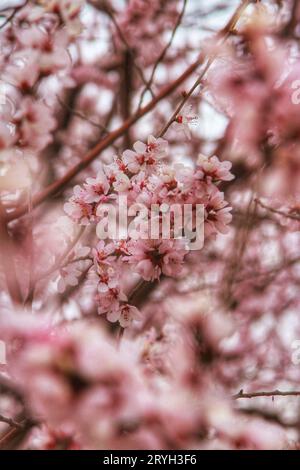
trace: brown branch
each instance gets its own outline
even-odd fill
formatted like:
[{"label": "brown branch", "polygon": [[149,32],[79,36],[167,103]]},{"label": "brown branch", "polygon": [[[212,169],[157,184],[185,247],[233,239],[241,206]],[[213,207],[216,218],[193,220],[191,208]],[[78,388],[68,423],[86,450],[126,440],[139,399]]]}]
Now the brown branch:
[{"label": "brown branch", "polygon": [[18,449],[26,437],[31,428],[37,423],[28,419],[22,413],[18,422],[18,426],[11,429],[5,433],[0,438],[0,450],[13,450]]},{"label": "brown branch", "polygon": [[247,398],[249,399],[258,397],[262,397],[287,396],[300,396],[300,391],[284,391],[276,390],[267,392],[261,391],[263,392],[244,393],[244,391],[240,389],[239,393],[236,394],[232,397],[235,399],[240,399]]},{"label": "brown branch", "polygon": [[0,414],[0,422],[5,423],[12,427],[19,428],[23,428],[23,425],[16,421],[10,418],[8,418]]},{"label": "brown branch", "polygon": [[[153,291],[158,285],[159,281],[150,282],[142,280],[140,280],[130,293],[128,300],[129,303],[132,304],[137,307],[140,308],[146,303],[149,297]],[[164,277],[162,276],[160,280]]]},{"label": "brown branch", "polygon": [[[128,52],[132,58],[132,62],[133,66],[136,70],[145,86],[147,86],[147,81],[144,75],[143,71],[140,66],[136,63],[135,59],[135,55],[134,51],[128,42],[116,19],[114,15],[114,11],[113,10],[109,4],[109,2],[103,1],[101,2],[103,11],[107,14],[113,23],[121,40],[125,46]],[[154,95],[151,89],[150,90],[151,94],[154,99]]]},{"label": "brown branch", "polygon": [[264,204],[261,200],[257,199],[255,200],[257,203],[257,204],[263,208],[264,209],[268,211],[284,217],[292,219],[300,222],[300,216],[288,213],[285,212],[271,207]]},{"label": "brown branch", "polygon": [[7,18],[4,22],[4,23],[0,25],[0,30],[4,28],[7,24],[11,22],[19,11],[20,10],[24,7],[25,7],[28,2],[28,0],[25,0],[24,4],[21,5],[17,7],[15,7],[13,11]]},{"label": "brown branch", "polygon": [[[214,61],[218,53],[214,53],[211,57],[208,57],[206,64],[203,69],[200,75],[194,84],[186,94],[177,107],[169,120],[163,128],[159,134],[159,137],[163,137],[171,125],[175,120],[181,110],[194,92],[201,83],[204,77]],[[254,0],[243,0],[230,19],[223,29],[218,33],[219,41],[220,46],[224,42],[233,31],[236,25],[244,11],[251,2],[252,4]]]},{"label": "brown branch", "polygon": [[286,429],[291,428],[297,428],[299,425],[299,420],[289,421],[284,420],[281,416],[273,412],[268,411],[263,409],[253,408],[242,408],[244,409],[239,409],[239,411],[248,416],[260,417],[266,421],[277,424],[282,427]]},{"label": "brown branch", "polygon": [[254,201],[255,188],[252,188],[252,195],[247,207],[245,222],[241,221],[239,226],[236,231],[234,242],[235,248],[234,256],[230,258],[224,274],[224,286],[221,293],[221,298],[224,305],[230,308],[234,299],[233,292],[233,287],[235,283],[237,275],[240,271],[242,262],[245,254],[250,231],[252,227],[256,212],[256,204]]},{"label": "brown branch", "polygon": [[60,105],[64,108],[68,110],[71,114],[71,115],[76,116],[83,120],[87,121],[89,123],[93,126],[98,128],[106,133],[108,133],[108,130],[101,124],[96,122],[87,116],[83,113],[70,107],[70,106],[62,101],[58,95],[57,94],[57,99]]},{"label": "brown branch", "polygon": [[41,180],[43,182],[43,186],[48,185],[54,178],[53,160],[58,158],[63,147],[63,140],[61,136],[62,131],[66,132],[72,123],[73,117],[72,111],[76,106],[77,99],[81,92],[83,87],[79,83],[76,87],[65,90],[63,101],[66,106],[59,108],[55,118],[57,122],[56,130],[53,135],[53,139],[41,153],[41,160],[46,163]]},{"label": "brown branch", "polygon": [[282,37],[287,37],[291,35],[293,35],[293,33],[297,25],[298,19],[297,15],[297,11],[299,4],[299,0],[293,0],[293,4],[291,8],[291,12],[289,21],[288,22],[285,27],[281,33]]},{"label": "brown branch", "polygon": [[288,260],[280,265],[275,267],[268,270],[262,271],[261,272],[257,271],[251,270],[251,274],[249,273],[248,273],[233,280],[234,283],[240,283],[249,280],[254,279],[258,279],[266,277],[272,277],[273,281],[279,273],[292,267],[296,264],[300,262],[300,257],[296,257]]},{"label": "brown branch", "polygon": [[[126,121],[130,117],[131,113],[131,100],[133,88],[133,79],[132,74],[133,60],[131,55],[127,49],[124,53],[123,69],[122,67],[121,72],[120,101],[121,114],[124,121]],[[131,148],[131,141],[129,128],[124,137],[124,144],[126,148]]]},{"label": "brown branch", "polygon": [[[111,133],[99,142],[91,149],[86,154],[79,163],[75,165],[60,179],[54,182],[38,193],[34,196],[32,201],[33,207],[38,206],[48,198],[62,191],[66,186],[77,174],[88,166],[94,159],[98,157],[100,153],[111,145],[116,140],[120,137],[134,124],[142,117],[151,111],[160,101],[168,96],[182,84],[198,67],[203,61],[203,56],[201,55],[198,59],[185,70],[178,78],[162,89],[158,95],[154,99],[128,119],[117,129]],[[26,214],[27,210],[27,205],[24,205],[8,213],[6,217],[7,222],[14,220]]]},{"label": "brown branch", "polygon": [[139,110],[142,105],[145,94],[151,87],[154,77],[156,71],[158,66],[163,60],[168,50],[172,44],[173,40],[178,29],[182,21],[182,19],[184,15],[187,3],[187,0],[183,0],[183,4],[182,8],[172,32],[170,39],[161,53],[157,59],[153,67],[149,80],[148,80],[139,100],[138,108]]},{"label": "brown branch", "polygon": [[[70,242],[61,256],[54,264],[53,266],[43,273],[41,273],[39,277],[34,279],[34,282],[33,282],[28,294],[28,298],[31,302],[33,301],[35,292],[36,286],[39,282],[45,279],[55,273],[59,268],[64,266],[63,263],[68,257],[77,244],[82,235],[84,231],[84,227],[81,227],[74,239],[74,240],[70,241]],[[76,261],[77,260],[72,260],[72,262]]]},{"label": "brown branch", "polygon": [[22,393],[10,380],[3,376],[0,376],[0,394],[3,394],[11,396],[20,403],[23,407],[23,411],[16,416],[14,420],[11,420],[2,416],[0,417],[0,421],[5,422],[13,427],[1,435],[0,436],[0,450],[12,450],[18,448],[25,438],[32,427],[38,424],[36,420],[32,418],[28,410],[27,409],[24,397]]},{"label": "brown branch", "polygon": [[2,375],[0,375],[0,395],[5,394],[11,396],[16,400],[22,404],[24,405],[24,401],[23,396],[21,392],[11,381]]}]

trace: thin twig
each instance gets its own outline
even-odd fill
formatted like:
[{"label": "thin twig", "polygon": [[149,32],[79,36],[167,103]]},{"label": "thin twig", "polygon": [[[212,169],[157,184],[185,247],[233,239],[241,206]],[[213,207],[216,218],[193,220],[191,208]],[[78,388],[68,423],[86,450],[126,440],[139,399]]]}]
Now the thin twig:
[{"label": "thin twig", "polygon": [[37,282],[46,278],[60,268],[65,259],[67,258],[78,242],[82,235],[84,231],[84,227],[81,227],[78,233],[72,242],[69,244],[64,252],[51,268],[41,275],[37,280]]},{"label": "thin twig", "polygon": [[0,30],[2,29],[9,23],[13,20],[15,16],[18,12],[18,11],[24,7],[25,7],[28,2],[28,0],[26,0],[25,3],[15,8],[14,9],[13,11],[7,18],[4,22],[4,23],[0,25]]},{"label": "thin twig", "polygon": [[69,111],[75,116],[79,117],[81,119],[86,121],[95,127],[96,127],[105,132],[106,133],[110,132],[102,125],[101,124],[94,121],[88,117],[83,113],[77,110],[75,110],[62,101],[58,95],[57,94],[57,99],[60,105]]},{"label": "thin twig", "polygon": [[9,426],[22,429],[23,427],[23,425],[10,418],[8,418],[0,414],[0,422],[2,422],[8,424]]},{"label": "thin twig", "polygon": [[[218,55],[216,51],[211,57],[208,57],[206,64],[203,69],[200,75],[194,84],[186,94],[177,107],[169,120],[160,132],[158,137],[163,137],[171,125],[176,119],[179,113],[191,96],[201,83],[204,77]],[[219,41],[219,45],[223,44],[224,42],[233,31],[242,14],[248,6],[254,0],[243,0],[226,25],[223,29],[218,35],[220,39]]]},{"label": "thin twig", "polygon": [[295,220],[300,222],[300,216],[288,213],[285,212],[271,207],[264,204],[261,200],[257,199],[256,200],[257,204],[268,211],[282,216],[290,219]]},{"label": "thin twig", "polygon": [[25,439],[27,435],[31,428],[37,424],[36,422],[29,419],[25,417],[24,413],[22,413],[20,419],[20,425],[22,426],[10,428],[4,435],[0,436],[0,450],[15,450],[19,448],[19,447]]},{"label": "thin twig", "polygon": [[[26,302],[28,303],[28,301],[32,302],[34,298],[36,286],[39,282],[47,278],[61,267],[63,267],[68,263],[63,264],[64,261],[69,255],[81,237],[83,233],[84,229],[82,226],[77,235],[72,242],[68,245],[66,249],[62,255],[54,264],[54,265],[45,272],[40,275],[32,281],[30,289],[28,293]],[[76,261],[77,260],[72,260],[72,262]]]},{"label": "thin twig", "polygon": [[[135,59],[135,54],[122,31],[117,21],[116,20],[113,12],[109,5],[106,5],[106,10],[105,10],[112,21],[120,37],[120,38],[126,47],[130,55],[132,56],[133,60],[133,65],[137,71],[141,79],[145,86],[147,86],[147,81],[142,70],[136,62]],[[154,99],[154,94],[152,90],[150,89],[151,94]]]},{"label": "thin twig", "polygon": [[236,394],[232,397],[235,399],[240,399],[247,398],[249,399],[258,397],[262,397],[287,396],[300,396],[300,391],[283,391],[277,390],[265,392],[263,391],[260,392],[246,393],[245,394],[243,390],[241,390]]},{"label": "thin twig", "polygon": [[187,3],[187,0],[183,0],[183,4],[182,9],[179,15],[176,23],[172,32],[170,39],[155,62],[151,75],[141,95],[138,106],[138,110],[142,106],[143,100],[146,93],[150,88],[152,84],[154,77],[156,71],[158,66],[163,60],[168,50],[172,44],[173,40],[178,29],[182,21],[182,19],[184,15]]},{"label": "thin twig", "polygon": [[257,271],[252,271],[250,276],[249,272],[246,276],[237,277],[233,282],[236,283],[240,283],[245,281],[250,280],[253,278],[255,279],[259,279],[262,277],[273,276],[279,274],[282,271],[288,269],[294,265],[300,262],[300,257],[296,257],[289,260],[284,263],[269,270],[259,272]]},{"label": "thin twig", "polygon": [[5,394],[11,396],[23,405],[24,405],[24,401],[23,396],[20,390],[14,385],[10,379],[8,379],[2,375],[0,375],[0,395]]}]

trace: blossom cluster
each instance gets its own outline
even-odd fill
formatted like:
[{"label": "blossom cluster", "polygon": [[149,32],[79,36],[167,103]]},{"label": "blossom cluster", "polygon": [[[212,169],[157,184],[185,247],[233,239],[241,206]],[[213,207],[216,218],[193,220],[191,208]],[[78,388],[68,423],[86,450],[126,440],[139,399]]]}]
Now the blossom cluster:
[{"label": "blossom cluster", "polygon": [[[189,204],[193,207],[201,203],[204,208],[204,233],[206,238],[221,233],[227,233],[231,217],[230,208],[218,186],[223,181],[230,181],[234,177],[230,172],[231,164],[227,162],[220,162],[216,156],[210,157],[200,155],[195,168],[182,165],[173,166],[164,162],[169,155],[167,140],[149,136],[146,144],[138,140],[133,146],[133,150],[125,150],[120,157],[116,156],[111,164],[103,165],[95,178],[88,178],[82,186],[75,186],[73,195],[64,207],[65,211],[75,223],[85,226],[98,223],[104,216],[101,210],[102,204],[116,203],[121,195],[126,195],[128,201],[148,207],[177,204],[181,206]],[[128,299],[122,290],[121,276],[122,270],[128,266],[141,276],[142,280],[151,282],[160,279],[161,275],[175,277],[180,275],[185,258],[188,254],[189,250],[184,238],[176,238],[164,239],[160,231],[158,239],[153,239],[148,228],[148,233],[140,233],[140,239],[129,238],[121,240],[100,241],[93,250],[94,264],[99,279],[97,300],[99,305],[98,310],[100,314],[106,313],[110,321],[119,321],[124,328],[140,316],[137,308],[127,303]],[[139,226],[140,220],[139,214],[132,218]]]},{"label": "blossom cluster", "polygon": [[55,115],[55,109],[43,87],[53,87],[53,77],[59,77],[63,81],[66,73],[72,65],[72,59],[68,49],[79,30],[80,23],[79,14],[84,1],[71,2],[66,0],[45,2],[41,0],[37,2],[28,2],[18,13],[10,24],[1,33],[1,59],[0,66],[2,82],[1,93],[5,105],[1,111],[2,122],[0,128],[0,160],[6,172],[22,170],[28,176],[24,179],[23,186],[30,184],[30,175],[37,173],[41,162],[37,157],[53,141],[53,132],[57,126],[57,121]]}]

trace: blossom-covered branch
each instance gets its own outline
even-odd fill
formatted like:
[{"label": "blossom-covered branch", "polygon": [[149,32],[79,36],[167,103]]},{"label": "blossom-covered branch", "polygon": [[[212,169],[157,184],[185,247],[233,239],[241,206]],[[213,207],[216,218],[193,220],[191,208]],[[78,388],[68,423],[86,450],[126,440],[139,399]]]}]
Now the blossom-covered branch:
[{"label": "blossom-covered branch", "polygon": [[300,308],[300,234],[299,213],[300,97],[299,2],[270,0],[233,2],[169,0],[111,0],[29,0],[17,7],[1,6],[0,46],[0,449],[98,449],[233,449],[299,449]]}]

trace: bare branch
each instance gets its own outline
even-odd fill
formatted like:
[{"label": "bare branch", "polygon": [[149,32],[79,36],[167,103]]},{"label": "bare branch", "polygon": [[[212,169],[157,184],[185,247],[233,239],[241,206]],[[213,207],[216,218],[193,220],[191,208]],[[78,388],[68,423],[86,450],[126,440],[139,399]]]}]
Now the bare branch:
[{"label": "bare branch", "polygon": [[232,397],[235,399],[243,399],[247,398],[249,399],[259,397],[266,397],[285,396],[283,397],[290,396],[300,396],[300,391],[283,391],[277,390],[266,392],[263,391],[259,392],[246,393],[245,394],[243,390],[241,390],[236,394]]},{"label": "bare branch", "polygon": [[300,222],[300,216],[285,212],[271,207],[263,203],[261,200],[257,199],[256,200],[257,204],[268,211],[282,216],[290,219],[295,220]]},{"label": "bare branch", "polygon": [[10,418],[8,418],[0,414],[0,422],[2,422],[8,424],[9,426],[22,429],[23,427],[23,425]]},{"label": "bare branch", "polygon": [[25,7],[28,2],[28,0],[25,0],[24,4],[21,5],[15,8],[11,14],[7,17],[3,24],[0,25],[0,30],[4,28],[6,25],[12,21],[18,12],[18,11],[24,7]]},{"label": "bare branch", "polygon": [[172,44],[173,40],[178,29],[180,25],[185,12],[186,7],[187,3],[187,0],[184,0],[183,3],[182,9],[179,15],[176,23],[172,32],[170,39],[161,53],[157,59],[152,70],[151,76],[146,84],[146,86],[141,95],[139,102],[138,109],[142,106],[143,100],[146,93],[150,88],[151,91],[151,87],[154,77],[156,71],[158,66],[163,60],[168,50]]},{"label": "bare branch", "polygon": [[[204,77],[214,61],[216,57],[216,52],[213,55],[207,58],[207,61],[200,75],[194,84],[191,88],[185,95],[175,110],[169,121],[167,123],[163,128],[159,134],[159,137],[163,137],[171,125],[175,120],[179,113],[191,96],[201,83]],[[228,22],[221,32],[218,35],[220,39],[220,44],[222,44],[233,31],[242,14],[248,6],[254,0],[243,0],[242,2]]]}]

